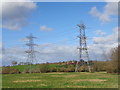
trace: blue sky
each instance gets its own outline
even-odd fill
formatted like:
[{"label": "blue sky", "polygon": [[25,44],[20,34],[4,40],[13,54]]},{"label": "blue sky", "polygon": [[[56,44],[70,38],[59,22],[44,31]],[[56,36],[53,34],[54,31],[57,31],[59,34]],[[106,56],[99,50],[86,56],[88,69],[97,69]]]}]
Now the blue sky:
[{"label": "blue sky", "polygon": [[[39,43],[52,42],[52,43],[56,42],[60,40],[63,40],[67,38],[67,39],[71,39],[71,40],[76,37],[77,33],[76,29],[73,28],[82,21],[85,23],[88,28],[86,30],[88,37],[92,37],[95,36],[94,31],[98,29],[105,30],[108,34],[112,33],[110,31],[111,28],[116,26],[116,23],[112,22],[108,24],[101,25],[101,22],[96,18],[95,18],[89,14],[90,10],[93,6],[96,6],[101,12],[106,3],[100,3],[96,2],[92,3],[83,2],[75,3],[68,3],[63,2],[59,3],[48,2],[46,3],[37,3],[37,7],[35,11],[32,12],[30,16],[29,15],[27,19],[29,24],[29,25],[26,26],[21,28],[20,30],[13,30],[3,29],[3,42],[4,40],[7,45],[5,46],[14,46],[14,45],[19,43],[19,39],[23,38],[31,33],[37,37],[39,38]],[[40,31],[40,26],[43,26],[41,25],[46,25],[46,26],[54,29],[54,30],[50,32],[46,32]],[[14,43],[9,43],[12,42]]]},{"label": "blue sky", "polygon": [[[71,46],[77,46],[79,45],[77,37],[79,34],[78,28],[76,28],[78,24],[82,21],[86,26],[86,34],[89,39],[88,40],[88,46],[94,44],[93,42],[95,41],[101,43],[101,37],[103,37],[103,33],[106,41],[114,32],[112,30],[118,26],[117,23],[117,16],[116,12],[113,12],[116,7],[113,7],[113,10],[110,9],[111,3],[101,2],[74,2],[76,3],[70,2],[42,2],[34,3],[32,2],[27,4],[27,3],[19,5],[18,3],[10,3],[13,5],[13,9],[11,6],[10,11],[10,15],[7,11],[5,7],[9,8],[9,2],[8,5],[3,5],[3,24],[2,33],[4,46],[5,48],[20,47],[25,47],[25,43],[23,39],[31,33],[37,38],[35,41],[36,44],[40,45],[48,43],[57,45],[58,46],[64,46],[62,45]],[[93,39],[93,38],[97,38],[98,39]],[[7,13],[8,15],[5,14]],[[16,26],[15,28],[13,27]]]}]

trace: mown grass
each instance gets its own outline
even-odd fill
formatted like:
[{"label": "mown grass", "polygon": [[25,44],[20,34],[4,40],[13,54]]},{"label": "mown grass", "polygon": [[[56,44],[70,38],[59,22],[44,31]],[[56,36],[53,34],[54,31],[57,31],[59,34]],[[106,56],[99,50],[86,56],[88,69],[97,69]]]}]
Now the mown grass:
[{"label": "mown grass", "polygon": [[110,74],[103,72],[98,72],[94,73],[84,72],[77,73],[73,72],[56,72],[52,73],[40,73],[24,74],[3,74],[2,80],[3,78],[3,82],[2,84],[3,88],[118,88],[118,75],[114,74]]}]

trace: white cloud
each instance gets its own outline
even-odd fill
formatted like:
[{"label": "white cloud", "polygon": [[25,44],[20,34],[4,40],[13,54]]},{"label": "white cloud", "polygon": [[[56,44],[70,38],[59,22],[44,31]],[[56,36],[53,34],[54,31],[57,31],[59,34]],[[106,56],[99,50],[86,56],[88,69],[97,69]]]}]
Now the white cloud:
[{"label": "white cloud", "polygon": [[[36,61],[33,61],[37,63],[53,62],[65,61],[75,59],[79,60],[76,58],[78,58],[78,54],[76,46],[66,45],[57,45],[50,43],[46,43],[44,44],[38,45],[38,47],[35,47],[35,50],[39,51],[37,52],[36,53]],[[27,53],[26,55],[25,50],[28,50],[23,48],[17,47],[12,47],[14,48],[10,47],[12,48],[7,48],[5,54],[4,58],[3,59],[3,65],[10,65],[13,60],[16,60],[18,63],[22,61],[24,62],[27,61]]]},{"label": "white cloud", "polygon": [[27,38],[24,38],[20,39],[20,41],[23,41],[26,42],[30,40]]},{"label": "white cloud", "polygon": [[106,35],[106,32],[104,32],[101,30],[97,30],[94,32],[98,35],[102,36]]},{"label": "white cloud", "polygon": [[0,48],[2,48],[2,42],[0,42]]},{"label": "white cloud", "polygon": [[118,27],[115,27],[114,29],[113,27],[112,34],[108,35],[104,37],[100,36],[101,37],[93,37],[93,40],[94,44],[89,46],[90,53],[92,57],[96,58],[94,56],[98,55],[97,56],[99,57],[99,59],[104,57],[102,56],[103,57],[99,56],[102,55],[106,53],[106,55],[109,54],[111,49],[117,47],[118,45]]},{"label": "white cloud", "polygon": [[[43,43],[45,44],[41,44],[35,47],[35,50],[39,52],[36,52],[36,61],[34,62],[40,63],[51,62],[55,62],[71,60],[79,60],[79,54],[77,49],[77,45],[70,45],[66,44],[62,45],[49,43]],[[88,46],[89,53],[90,55],[90,59],[94,60],[98,59],[99,60],[105,60],[107,59],[103,56],[101,55],[105,54],[108,55],[109,52],[110,54],[110,50],[118,45],[118,27],[115,27],[114,29],[113,27],[112,34],[104,36],[106,37],[99,36],[101,37],[94,37],[93,40],[94,44]],[[13,47],[5,49],[5,56],[3,60],[3,64],[5,65],[6,63],[6,65],[11,64],[11,61],[16,60],[18,62],[24,61],[24,63],[27,59],[27,53],[26,55],[25,50],[27,50],[27,48]]]},{"label": "white cloud", "polygon": [[115,1],[111,0],[73,0],[75,1],[71,0],[56,0],[58,1],[54,0],[43,0],[45,1],[41,0],[4,0],[4,2],[13,2],[18,1],[19,2],[24,1],[31,2],[29,1],[40,2],[119,2],[119,0],[113,0]]},{"label": "white cloud", "polygon": [[40,45],[38,50],[37,48],[38,51],[39,49],[39,54],[38,52],[39,56],[38,57],[45,62],[47,61],[50,62],[67,61],[68,60],[77,59],[78,61],[77,57],[78,59],[78,54],[76,46],[66,45],[59,45],[51,44],[47,44],[47,47],[46,44],[43,45]]},{"label": "white cloud", "polygon": [[28,24],[27,19],[30,15],[32,11],[33,10],[37,7],[36,3],[30,2],[3,2],[2,5],[2,12],[1,10],[2,14],[2,27],[8,29],[12,30],[16,30],[20,29]]},{"label": "white cloud", "polygon": [[24,48],[16,47],[13,47],[9,48],[5,48],[5,49],[2,60],[3,65],[10,65],[13,60],[19,62],[25,61],[25,57],[27,57],[27,54],[25,54],[25,49]]},{"label": "white cloud", "polygon": [[103,37],[99,36],[101,37],[93,37],[93,41],[94,43],[107,44],[111,44],[119,42],[118,41],[118,27],[117,27],[113,29],[113,33],[110,35]]},{"label": "white cloud", "polygon": [[100,12],[96,7],[92,7],[90,13],[92,16],[98,17],[101,22],[102,20],[102,23],[110,22],[112,20],[111,17],[111,16],[115,16],[113,15],[117,16],[118,14],[118,3],[116,2],[107,2],[107,3],[103,9],[104,9],[103,12]]},{"label": "white cloud", "polygon": [[40,30],[43,31],[51,31],[55,29],[51,28],[50,28],[44,25],[42,26],[40,26]]},{"label": "white cloud", "polygon": [[32,2],[34,0],[2,0],[2,2]]},{"label": "white cloud", "polygon": [[115,1],[111,0],[103,0],[106,2],[119,2],[119,0],[113,0]]}]

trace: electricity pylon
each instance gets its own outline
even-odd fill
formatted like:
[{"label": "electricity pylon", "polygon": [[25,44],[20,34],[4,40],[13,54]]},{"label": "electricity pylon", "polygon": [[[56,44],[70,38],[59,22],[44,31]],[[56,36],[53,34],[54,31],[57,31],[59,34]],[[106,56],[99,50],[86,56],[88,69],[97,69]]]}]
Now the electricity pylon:
[{"label": "electricity pylon", "polygon": [[25,51],[28,55],[27,59],[29,66],[30,64],[30,69],[29,73],[31,73],[32,65],[35,61],[35,54],[36,50],[35,52],[34,47],[36,44],[35,45],[33,39],[37,37],[33,37],[33,35],[31,33],[30,35],[26,37],[28,41],[28,43],[26,45],[30,48],[26,51]]},{"label": "electricity pylon", "polygon": [[78,36],[79,40],[79,44],[80,46],[76,49],[79,49],[79,61],[77,61],[76,65],[75,72],[78,72],[80,67],[81,66],[86,63],[84,61],[88,62],[87,63],[89,72],[91,72],[91,70],[89,62],[89,56],[87,46],[86,40],[85,29],[86,28],[84,24],[79,24],[77,25],[79,28],[80,35]]}]

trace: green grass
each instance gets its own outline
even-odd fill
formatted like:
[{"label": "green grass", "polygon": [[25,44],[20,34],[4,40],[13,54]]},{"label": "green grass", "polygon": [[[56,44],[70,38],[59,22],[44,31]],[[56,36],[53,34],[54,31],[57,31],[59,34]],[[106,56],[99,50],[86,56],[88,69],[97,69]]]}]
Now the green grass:
[{"label": "green grass", "polygon": [[[19,69],[20,72],[23,72],[26,69],[30,67],[29,65],[17,65],[17,66],[11,66],[11,68],[14,68],[14,69]],[[64,67],[67,68],[68,67],[68,65],[57,65],[57,64],[50,64],[48,65],[49,68],[61,68],[61,67]],[[32,65],[32,68],[35,68],[38,67],[39,65]],[[41,64],[40,64],[41,65]]]},{"label": "green grass", "polygon": [[86,72],[74,73],[76,72],[57,72],[53,73],[40,73],[24,74],[3,74],[2,80],[3,78],[3,82],[2,84],[3,88],[117,88],[118,86],[118,75],[114,74],[110,74],[103,72],[90,73]]},{"label": "green grass", "polygon": [[18,65],[16,66],[11,66],[11,68],[18,69],[19,69],[21,73],[24,69],[28,68],[28,65]]}]

